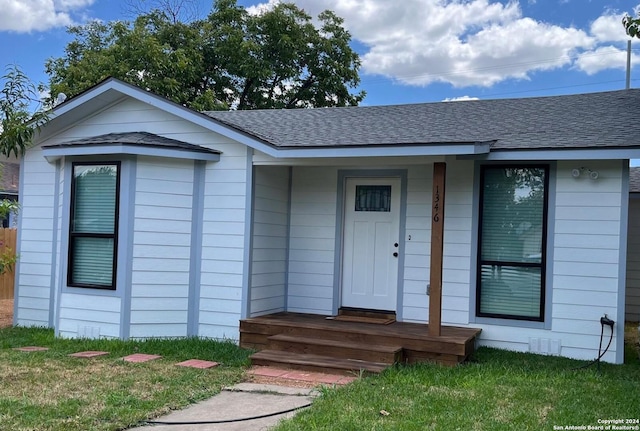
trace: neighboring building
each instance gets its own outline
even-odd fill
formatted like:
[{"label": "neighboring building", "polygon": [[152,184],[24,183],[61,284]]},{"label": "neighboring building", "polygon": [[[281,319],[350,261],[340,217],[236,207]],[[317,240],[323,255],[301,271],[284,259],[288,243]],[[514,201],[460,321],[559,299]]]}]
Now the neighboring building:
[{"label": "neighboring building", "polygon": [[[20,171],[20,164],[16,161],[11,160],[3,161],[0,157],[0,199],[5,199],[13,201],[18,201],[18,195]],[[2,220],[2,227],[16,227],[17,223],[17,214],[11,213]]]},{"label": "neighboring building", "polygon": [[239,319],[282,311],[335,315],[341,307],[393,311],[398,321],[424,322],[428,321],[433,169],[435,162],[446,162],[442,320],[444,324],[481,328],[480,345],[590,359],[597,356],[602,315],[617,321],[613,342],[603,360],[620,364],[623,360],[629,192],[629,158],[640,158],[640,90],[538,98],[369,107],[198,113],[115,79],[109,79],[56,107],[23,161],[15,324],[54,327],[58,336],[127,338],[194,336],[239,339]]}]

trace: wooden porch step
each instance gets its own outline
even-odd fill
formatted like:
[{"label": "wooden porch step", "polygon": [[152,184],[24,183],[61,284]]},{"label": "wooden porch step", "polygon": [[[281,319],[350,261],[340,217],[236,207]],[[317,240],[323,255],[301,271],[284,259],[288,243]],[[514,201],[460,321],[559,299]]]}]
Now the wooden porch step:
[{"label": "wooden porch step", "polygon": [[392,311],[387,311],[367,310],[351,308],[344,307],[339,309],[338,315],[343,316],[366,317],[377,319],[389,319],[396,320],[396,313]]},{"label": "wooden porch step", "polygon": [[380,345],[373,343],[357,343],[340,341],[316,338],[293,336],[285,334],[279,334],[268,337],[268,348],[271,350],[277,350],[305,354],[314,354],[343,359],[353,359],[387,364],[391,364],[403,362],[403,348],[399,346]]},{"label": "wooden porch step", "polygon": [[[476,341],[482,330],[478,328],[443,326],[440,336],[429,336],[428,325],[408,322],[396,322],[386,325],[339,321],[334,320],[322,315],[283,312],[262,316],[258,316],[240,321],[240,346],[256,350],[284,350],[299,354],[308,354],[328,357],[332,355],[331,349],[358,346],[376,346],[371,356],[352,358],[357,352],[340,352],[336,360],[352,359],[377,362],[381,364],[391,362],[388,357],[381,357],[375,352],[382,346],[387,346],[393,351],[397,348],[402,347],[400,363],[435,362],[448,365],[453,365],[463,362],[474,352]],[[313,339],[312,347],[301,347],[296,344],[308,342],[299,339]],[[383,355],[388,355],[382,348]],[[276,336],[274,340],[269,339]]]},{"label": "wooden porch step", "polygon": [[[430,351],[462,356],[468,355],[465,344],[468,340],[476,338],[470,335],[471,331],[465,331],[462,337],[455,336],[456,329],[449,327],[444,327],[442,337],[432,337],[427,334],[427,326],[414,324],[408,328],[406,324],[376,325],[328,320],[320,316],[313,316],[311,320],[307,319],[291,322],[283,320],[264,318],[254,318],[240,321],[240,334],[242,347],[260,350],[268,348],[268,337],[278,334],[284,334],[294,337],[305,337],[331,340],[351,343],[396,346],[401,345],[405,350]],[[404,328],[410,329],[405,332]]]},{"label": "wooden porch step", "polygon": [[274,367],[317,372],[321,372],[348,375],[361,372],[380,373],[390,365],[388,364],[352,359],[346,359],[334,358],[322,355],[298,353],[270,350],[262,350],[252,355],[251,360],[253,365],[273,366]]}]

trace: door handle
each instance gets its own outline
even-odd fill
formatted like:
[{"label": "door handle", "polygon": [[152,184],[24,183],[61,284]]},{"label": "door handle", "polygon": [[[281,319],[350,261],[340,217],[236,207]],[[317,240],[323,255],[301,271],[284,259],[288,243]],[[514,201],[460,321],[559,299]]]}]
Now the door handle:
[{"label": "door handle", "polygon": [[398,257],[398,252],[394,252],[393,255],[394,257]]}]

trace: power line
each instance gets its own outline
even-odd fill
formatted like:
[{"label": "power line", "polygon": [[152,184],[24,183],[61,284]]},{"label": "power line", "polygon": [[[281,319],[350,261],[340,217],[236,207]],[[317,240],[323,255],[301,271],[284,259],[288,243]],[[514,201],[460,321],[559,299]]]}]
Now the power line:
[{"label": "power line", "polygon": [[[483,98],[501,96],[517,94],[530,93],[541,92],[546,91],[580,87],[593,86],[607,84],[617,83],[624,84],[625,79],[620,79],[616,80],[602,81],[580,84],[569,85],[553,87],[548,87],[535,89],[505,92],[500,93],[484,94],[482,96]],[[631,82],[640,81],[640,77],[636,79],[631,79]]]}]

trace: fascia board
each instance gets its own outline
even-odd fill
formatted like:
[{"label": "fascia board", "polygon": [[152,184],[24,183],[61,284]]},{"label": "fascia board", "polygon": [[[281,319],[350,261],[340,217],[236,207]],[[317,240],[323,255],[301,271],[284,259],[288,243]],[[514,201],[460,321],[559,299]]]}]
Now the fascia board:
[{"label": "fascia board", "polygon": [[63,157],[80,156],[118,155],[134,155],[160,157],[218,162],[220,159],[220,154],[166,148],[146,147],[138,145],[116,144],[112,145],[99,145],[101,146],[88,145],[60,148],[43,148],[42,153],[48,162],[52,163]]}]

